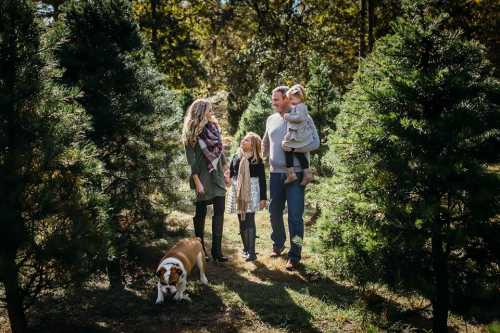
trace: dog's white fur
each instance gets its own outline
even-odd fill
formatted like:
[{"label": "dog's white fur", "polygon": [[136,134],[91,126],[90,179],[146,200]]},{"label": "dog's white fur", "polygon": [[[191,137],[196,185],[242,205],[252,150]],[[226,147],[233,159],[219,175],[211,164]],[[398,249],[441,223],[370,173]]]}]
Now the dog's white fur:
[{"label": "dog's white fur", "polygon": [[[157,269],[157,273],[163,266],[165,268],[165,272],[163,277],[165,281],[169,281],[169,278],[172,266],[177,266],[181,269],[182,273],[178,287],[174,286],[166,285],[162,285],[159,281],[157,284],[157,295],[156,304],[160,304],[164,302],[165,295],[169,295],[174,294],[174,300],[178,301],[181,300],[185,300],[189,301],[191,300],[189,296],[184,294],[187,284],[187,273],[185,268],[183,264],[179,259],[173,257],[169,257],[162,260]],[[208,285],[208,280],[205,274],[203,262],[203,255],[204,255],[201,251],[197,256],[196,261],[196,265],[200,272],[200,280],[203,285]]]}]

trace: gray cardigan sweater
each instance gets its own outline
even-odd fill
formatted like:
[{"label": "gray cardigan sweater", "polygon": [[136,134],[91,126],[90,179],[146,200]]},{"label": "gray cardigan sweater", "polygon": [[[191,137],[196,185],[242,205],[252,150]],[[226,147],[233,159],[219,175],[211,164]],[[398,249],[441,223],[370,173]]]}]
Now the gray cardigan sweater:
[{"label": "gray cardigan sweater", "polygon": [[314,135],[313,122],[307,110],[307,106],[303,103],[301,103],[291,108],[288,114],[287,125],[287,133],[284,139],[283,144],[290,148],[299,149],[311,145],[314,141]]}]

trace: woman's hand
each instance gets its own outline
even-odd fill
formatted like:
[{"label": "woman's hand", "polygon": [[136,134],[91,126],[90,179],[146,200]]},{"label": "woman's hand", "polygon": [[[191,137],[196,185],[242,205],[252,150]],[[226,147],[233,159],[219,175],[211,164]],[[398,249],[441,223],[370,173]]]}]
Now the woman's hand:
[{"label": "woman's hand", "polygon": [[200,182],[195,185],[196,194],[199,195],[203,195],[205,192],[203,184]]},{"label": "woman's hand", "polygon": [[193,174],[195,175],[192,175],[194,181],[196,194],[199,195],[203,195],[205,192],[204,187],[198,175],[197,174]]},{"label": "woman's hand", "polygon": [[260,203],[260,209],[265,209],[267,206],[267,200],[261,200]]}]

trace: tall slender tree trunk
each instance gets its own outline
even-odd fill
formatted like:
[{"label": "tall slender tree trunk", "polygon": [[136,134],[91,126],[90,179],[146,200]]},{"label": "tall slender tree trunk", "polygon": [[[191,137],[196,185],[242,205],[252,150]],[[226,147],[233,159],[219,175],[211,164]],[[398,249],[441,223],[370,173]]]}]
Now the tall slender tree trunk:
[{"label": "tall slender tree trunk", "polygon": [[9,253],[2,253],[0,260],[0,268],[2,269],[1,276],[1,281],[4,285],[6,296],[7,310],[12,333],[22,333],[27,332],[27,323],[23,307],[23,302],[21,292],[19,285],[19,278],[18,269],[15,260],[15,253]]},{"label": "tall slender tree trunk", "polygon": [[111,289],[120,290],[124,288],[121,265],[119,258],[115,258],[113,259],[108,261],[107,267],[108,277],[110,283],[110,287]]},{"label": "tall slender tree trunk", "polygon": [[374,43],[374,39],[373,32],[375,21],[375,12],[374,14],[375,8],[374,9],[375,4],[375,0],[368,0],[368,52],[371,52],[373,48]]},{"label": "tall slender tree trunk", "polygon": [[113,251],[115,255],[112,259],[107,261],[107,271],[111,289],[124,289],[123,276],[120,257],[122,253],[122,248],[120,243],[121,232],[118,226],[119,222],[116,217],[110,221],[111,223],[112,236],[111,245]]},{"label": "tall slender tree trunk", "polygon": [[447,323],[449,304],[449,296],[447,254],[444,248],[445,244],[443,238],[443,223],[439,218],[435,218],[432,227],[432,259],[434,275],[434,293],[432,301],[433,309],[433,332],[447,332]]},{"label": "tall slender tree trunk", "polygon": [[366,24],[367,0],[360,0],[359,24],[359,57],[363,59],[366,55]]},{"label": "tall slender tree trunk", "polygon": [[[23,152],[29,146],[19,127],[18,111],[13,103],[3,110],[7,121],[6,146],[10,148],[7,154],[5,154],[3,163],[0,163],[0,197],[2,201],[0,209],[4,214],[2,222],[2,230],[0,238],[0,282],[4,285],[6,304],[12,333],[22,333],[27,332],[27,324],[23,307],[23,298],[19,282],[19,271],[16,262],[17,251],[23,242],[26,231],[22,215],[23,207],[20,193],[24,193],[24,180],[22,175],[23,165],[23,159],[29,158]],[[14,92],[16,77],[15,70],[20,67],[14,62],[7,69],[5,73],[5,83],[12,96],[17,96]],[[17,54],[13,50],[6,54]],[[15,47],[15,43],[11,43],[11,47]]]}]

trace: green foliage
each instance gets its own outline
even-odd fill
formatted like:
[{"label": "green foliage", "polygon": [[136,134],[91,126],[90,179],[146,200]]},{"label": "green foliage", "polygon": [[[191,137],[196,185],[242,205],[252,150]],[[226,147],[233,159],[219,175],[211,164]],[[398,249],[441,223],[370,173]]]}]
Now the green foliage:
[{"label": "green foliage", "polygon": [[[229,93],[229,133],[236,133],[240,117],[257,91],[261,83],[266,83],[271,87],[280,84],[291,84],[295,82],[308,82],[308,70],[311,53],[316,53],[330,70],[330,80],[341,93],[345,92],[359,66],[360,20],[360,3],[369,1],[331,0],[285,1],[213,1],[133,0],[133,8],[142,32],[151,47],[162,70],[167,76],[167,81],[172,88],[181,89],[195,87],[204,92],[200,95],[212,95],[217,91],[223,90]],[[478,1],[460,0],[439,3],[441,7],[449,12],[451,18],[448,27],[463,29],[467,38],[477,39],[488,48],[489,57],[498,69],[497,20],[499,5],[497,0],[484,0]],[[402,13],[402,2],[398,0],[370,1],[373,6],[373,21],[366,33],[375,41],[391,32],[391,25]]]},{"label": "green foliage", "polygon": [[330,78],[331,72],[326,62],[317,55],[314,55],[309,64],[309,80],[306,87],[307,96],[306,101],[309,112],[315,123],[320,137],[321,143],[319,150],[314,153],[312,163],[322,176],[327,174],[328,170],[323,167],[321,163],[321,159],[329,147],[326,144],[329,134],[335,131],[335,118],[339,111],[339,104],[337,100],[337,93]]},{"label": "green foliage", "polygon": [[138,27],[133,21],[130,4],[126,1],[99,0],[91,2],[72,1],[65,8],[65,37],[57,52],[59,62],[64,71],[62,80],[67,86],[80,88],[83,95],[77,99],[92,118],[92,130],[89,137],[97,146],[99,159],[104,163],[106,179],[104,186],[105,192],[110,198],[110,225],[112,232],[109,255],[111,261],[125,261],[127,248],[144,242],[143,238],[147,233],[146,221],[151,224],[162,222],[173,198],[172,178],[168,166],[178,154],[178,131],[181,115],[176,96],[165,88],[164,79],[151,64],[151,57],[144,49]]},{"label": "green foliage", "polygon": [[496,321],[492,323],[487,327],[489,333],[496,333],[500,332],[500,322]]},{"label": "green foliage", "polygon": [[[307,58],[309,46],[307,42],[309,38],[308,29],[311,23],[303,14],[297,3],[291,1],[281,2],[237,2],[229,4],[232,14],[231,19],[224,22],[232,29],[220,31],[223,48],[222,52],[226,52],[223,57],[214,57],[212,61],[224,74],[222,80],[224,87],[229,93],[229,101],[228,116],[231,127],[229,132],[234,133],[238,126],[239,119],[247,108],[251,100],[259,88],[259,83],[273,87],[280,84],[304,81],[307,74]],[[225,31],[235,31],[233,36],[225,36]]]},{"label": "green foliage", "polygon": [[67,97],[78,92],[65,89],[54,83],[58,72],[52,67],[50,54],[44,52],[40,40],[41,29],[31,1],[9,1],[0,3],[0,197],[0,212],[2,219],[0,238],[0,280],[5,288],[6,301],[13,330],[21,330],[25,323],[23,311],[39,296],[53,289],[79,283],[97,270],[102,262],[104,243],[102,234],[107,232],[104,222],[106,218],[107,198],[101,193],[102,165],[96,158],[96,148],[85,138],[90,126],[88,115],[82,109],[68,101]]},{"label": "green foliage", "polygon": [[487,163],[498,163],[500,156],[500,113],[498,108],[500,85],[492,76],[492,69],[481,46],[477,42],[465,40],[460,32],[445,29],[449,17],[431,2],[418,1],[407,5],[408,16],[394,25],[394,34],[379,40],[373,53],[362,65],[350,91],[346,96],[337,119],[337,131],[329,137],[330,150],[323,161],[335,170],[334,176],[321,187],[322,213],[318,230],[335,270],[360,282],[384,282],[393,288],[402,290],[417,289],[429,296],[444,292],[432,286],[433,278],[449,269],[449,285],[455,296],[472,299],[498,288],[498,249],[494,240],[500,236],[500,231],[495,219],[500,209],[500,177],[487,169]]},{"label": "green foliage", "polygon": [[483,0],[479,1],[458,0],[439,4],[444,7],[449,15],[447,26],[451,29],[457,29],[461,30],[467,39],[473,39],[478,41],[485,46],[488,58],[492,63],[495,69],[495,76],[498,78],[500,74],[500,55],[499,44],[497,40],[498,34],[498,27],[499,23],[498,19],[500,11],[500,3],[496,0]]},{"label": "green foliage", "polygon": [[[31,148],[38,153],[32,156],[32,181],[28,186],[30,200],[25,203],[31,217],[27,223],[27,243],[23,249],[29,259],[25,268],[21,269],[25,283],[39,278],[40,285],[30,287],[29,295],[34,297],[48,287],[52,288],[70,285],[78,285],[88,279],[90,275],[104,268],[105,243],[106,235],[109,231],[105,222],[107,218],[108,198],[102,193],[103,169],[101,162],[97,158],[97,150],[86,138],[90,126],[89,117],[81,107],[64,101],[72,92],[52,83],[54,79],[45,81],[40,92],[42,97],[38,104],[37,119],[35,125],[39,137]],[[48,283],[41,278],[45,274],[54,274],[54,281]],[[42,290],[34,291],[41,286]]]},{"label": "green foliage", "polygon": [[272,114],[271,97],[271,89],[264,84],[260,86],[258,91],[243,114],[239,123],[238,129],[234,137],[234,143],[233,151],[238,147],[241,140],[249,131],[254,132],[262,137],[264,135],[267,118]]},{"label": "green foliage", "polygon": [[247,108],[252,98],[258,90],[259,75],[256,68],[252,68],[252,64],[257,60],[253,56],[252,52],[250,50],[240,54],[234,55],[232,61],[227,65],[229,73],[226,78],[229,92],[228,97],[228,111],[229,133],[235,133],[238,129],[240,119],[243,113]]},{"label": "green foliage", "polygon": [[186,9],[178,1],[140,0],[133,0],[133,8],[142,32],[148,41],[153,53],[158,69],[166,75],[166,81],[169,86],[178,89],[192,88],[199,85],[206,76],[205,70],[202,65],[200,59],[200,48],[191,31],[192,26],[188,22],[183,20]]}]

